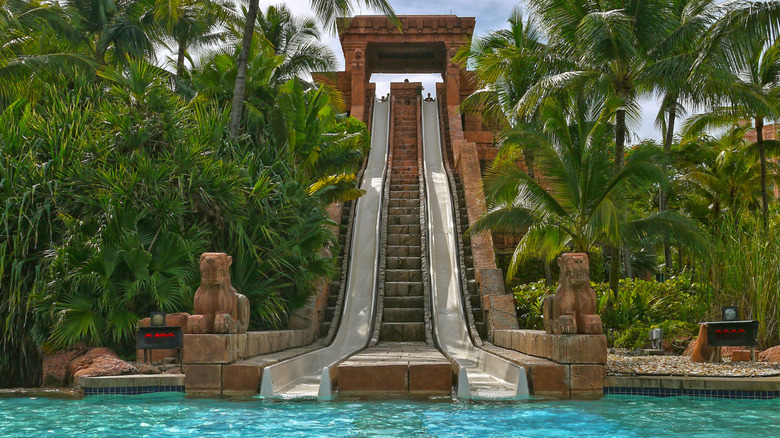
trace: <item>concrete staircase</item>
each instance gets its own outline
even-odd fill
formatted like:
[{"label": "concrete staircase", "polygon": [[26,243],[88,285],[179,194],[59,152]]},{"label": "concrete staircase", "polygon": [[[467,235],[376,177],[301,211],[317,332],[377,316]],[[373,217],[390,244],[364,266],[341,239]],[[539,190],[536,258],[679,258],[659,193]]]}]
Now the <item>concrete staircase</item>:
[{"label": "concrete staircase", "polygon": [[392,129],[394,134],[392,148],[393,158],[390,176],[389,209],[387,219],[388,226],[386,254],[385,291],[379,340],[395,342],[425,342],[424,303],[421,262],[420,191],[418,161],[418,125],[417,98],[401,95],[396,98],[392,109],[394,118]]},{"label": "concrete staircase", "polygon": [[355,201],[346,201],[343,206],[341,218],[339,225],[339,234],[338,238],[339,252],[337,263],[339,274],[328,286],[327,297],[327,306],[325,310],[325,314],[320,329],[320,337],[328,337],[330,328],[333,322],[336,312],[340,310],[338,307],[338,302],[340,294],[340,289],[341,281],[344,277],[344,262],[345,254],[349,251],[347,238],[347,234],[352,228],[348,226]]},{"label": "concrete staircase", "polygon": [[487,340],[487,333],[485,319],[479,292],[478,291],[473,264],[473,258],[470,237],[462,235],[468,228],[469,224],[466,207],[465,194],[462,183],[458,174],[453,171],[453,178],[455,181],[456,194],[458,199],[460,222],[461,226],[460,235],[463,236],[463,256],[466,269],[467,286],[476,329],[481,339]]}]

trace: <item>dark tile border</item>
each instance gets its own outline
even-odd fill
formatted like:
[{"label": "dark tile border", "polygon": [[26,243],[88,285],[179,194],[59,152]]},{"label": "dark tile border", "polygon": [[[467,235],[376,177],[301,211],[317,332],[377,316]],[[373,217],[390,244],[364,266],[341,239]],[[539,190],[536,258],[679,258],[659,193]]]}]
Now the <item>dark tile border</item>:
[{"label": "dark tile border", "polygon": [[184,386],[144,386],[142,387],[93,387],[83,388],[85,396],[98,395],[137,395],[164,392],[185,392]]},{"label": "dark tile border", "polygon": [[721,399],[773,399],[780,398],[780,391],[752,391],[730,390],[692,389],[668,388],[648,388],[626,387],[604,387],[604,395],[627,395],[644,396],[667,397],[685,396]]}]

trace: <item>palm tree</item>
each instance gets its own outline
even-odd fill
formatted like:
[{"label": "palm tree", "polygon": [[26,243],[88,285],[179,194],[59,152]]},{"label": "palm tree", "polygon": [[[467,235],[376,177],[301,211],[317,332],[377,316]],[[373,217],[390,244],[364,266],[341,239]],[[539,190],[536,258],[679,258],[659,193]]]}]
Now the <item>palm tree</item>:
[{"label": "palm tree", "polygon": [[[707,63],[697,62],[703,38],[712,23],[715,9],[713,0],[671,0],[670,5],[674,24],[667,29],[668,33],[657,47],[650,51],[650,63],[644,71],[645,81],[655,83],[655,88],[662,96],[662,104],[657,117],[657,123],[661,126],[665,160],[663,169],[668,170],[675,129],[676,117],[685,113],[684,103],[697,103],[701,101],[700,96],[702,89],[694,90],[690,75],[706,76],[711,74],[711,67],[723,65],[709,58]],[[672,269],[671,248],[669,241],[664,240],[664,260],[667,271]],[[662,189],[659,193],[659,211],[666,211],[668,206],[667,193]]]},{"label": "palm tree", "polygon": [[[494,31],[481,38],[473,38],[469,46],[465,46],[457,53],[456,61],[472,65],[478,89],[465,99],[460,106],[461,112],[475,112],[480,114],[484,122],[496,130],[510,130],[516,126],[536,122],[534,115],[518,114],[516,107],[525,93],[535,84],[544,78],[549,65],[559,61],[542,40],[543,36],[533,17],[524,23],[521,9],[516,7],[507,21],[510,28]],[[524,154],[524,159],[530,175],[534,175],[532,154]]]},{"label": "palm tree", "polygon": [[[320,41],[321,35],[314,22],[310,20],[293,17],[287,8],[270,6],[265,13],[258,13],[256,30],[257,36],[249,50],[247,71],[253,79],[246,84],[246,88],[244,105],[247,112],[247,122],[260,116],[264,117],[264,110],[273,106],[277,88],[290,79],[314,71],[323,71],[333,68],[337,62],[335,56],[329,48]],[[210,51],[203,56],[192,75],[193,88],[199,93],[218,100],[221,105],[228,104],[233,94],[231,88],[237,75],[237,46],[226,46]],[[230,30],[235,35],[240,35],[240,29],[236,28]]]},{"label": "palm tree", "polygon": [[64,9],[73,15],[73,26],[83,33],[83,38],[86,42],[87,49],[100,66],[115,63],[122,64],[129,58],[154,58],[155,54],[151,23],[145,23],[142,19],[147,8],[145,0],[69,0],[64,3]]},{"label": "palm tree", "polygon": [[306,73],[333,70],[336,66],[336,58],[330,48],[321,42],[322,35],[314,19],[294,17],[285,5],[269,6],[265,13],[259,12],[257,18],[256,31],[272,49],[274,55],[283,57],[283,61],[275,72],[275,79],[283,82]]},{"label": "palm tree", "polygon": [[[246,90],[246,72],[257,15],[259,8],[259,0],[250,0],[237,64],[237,71],[231,107],[231,118],[229,128],[232,137],[238,137],[244,98]],[[353,10],[353,3],[349,0],[333,0],[319,1],[311,0],[311,5],[318,17],[328,29],[335,30],[335,23],[337,16],[349,16]],[[370,8],[376,9],[395,20],[395,15],[392,8],[387,0],[360,0],[359,2]]]},{"label": "palm tree", "polygon": [[[746,141],[745,134],[750,125],[734,126],[717,138],[706,136],[693,139],[680,146],[685,148],[687,156],[695,157],[689,169],[681,175],[680,181],[686,188],[686,196],[691,202],[695,210],[708,212],[713,223],[725,212],[731,213],[735,223],[739,220],[740,214],[744,211],[758,208],[761,204],[761,166],[755,149]],[[778,163],[768,162],[768,179],[775,183],[779,183]]]},{"label": "palm tree", "polygon": [[490,169],[486,184],[488,210],[473,226],[470,231],[526,232],[514,252],[506,277],[511,280],[520,264],[531,257],[537,257],[549,263],[565,249],[588,253],[594,245],[605,242],[615,246],[650,238],[673,237],[697,249],[704,247],[702,234],[692,222],[674,212],[661,212],[643,217],[628,218],[626,200],[629,189],[647,188],[654,184],[665,184],[657,148],[643,145],[634,148],[619,171],[615,172],[609,152],[614,129],[602,119],[593,119],[594,102],[588,103],[581,95],[572,102],[563,101],[550,102],[542,108],[540,116],[544,123],[544,130],[540,131],[529,128],[518,132],[513,142],[533,151],[536,162],[544,176],[544,186],[512,162],[500,163]]},{"label": "palm tree", "polygon": [[94,71],[95,64],[92,56],[85,56],[82,51],[87,41],[84,34],[74,26],[70,14],[59,5],[48,3],[42,4],[36,1],[17,0],[0,2],[0,98],[4,107],[23,97],[32,100],[48,85],[58,84],[64,75],[72,76],[75,71]]},{"label": "palm tree", "polygon": [[760,161],[762,212],[763,224],[768,227],[768,207],[766,142],[763,137],[763,130],[765,121],[776,117],[780,112],[780,40],[772,40],[766,37],[732,46],[739,49],[739,53],[729,53],[727,57],[731,62],[731,74],[727,80],[719,80],[717,96],[727,101],[726,105],[713,105],[708,112],[691,117],[686,123],[685,136],[690,138],[711,128],[720,127],[728,127],[746,120],[752,120],[756,135],[755,149],[758,153]]},{"label": "palm tree", "polygon": [[172,43],[173,47],[169,47],[177,54],[176,63],[176,75],[181,78],[184,73],[185,59],[189,60],[191,65],[195,64],[189,53],[190,49],[206,46],[213,43],[226,41],[229,33],[224,29],[224,25],[230,23],[234,18],[234,5],[217,0],[156,0],[154,6],[153,13],[155,21],[163,28],[162,39],[165,43]]},{"label": "palm tree", "polygon": [[649,58],[649,52],[660,44],[673,24],[667,0],[617,0],[602,2],[555,0],[530,0],[530,6],[539,15],[541,23],[547,31],[551,50],[561,53],[570,61],[569,65],[563,64],[563,68],[540,81],[529,90],[521,101],[520,110],[527,113],[542,105],[547,96],[588,87],[603,97],[603,109],[614,111],[615,125],[614,166],[617,172],[623,166],[627,127],[626,116],[637,117],[638,107],[636,100],[640,92],[648,90],[651,84],[643,82],[643,70]]}]

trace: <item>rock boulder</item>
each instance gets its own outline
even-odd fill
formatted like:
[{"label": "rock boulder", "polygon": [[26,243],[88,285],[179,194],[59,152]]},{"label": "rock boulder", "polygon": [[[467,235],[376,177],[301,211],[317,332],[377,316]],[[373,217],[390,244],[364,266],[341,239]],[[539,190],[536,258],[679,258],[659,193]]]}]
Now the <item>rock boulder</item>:
[{"label": "rock boulder", "polygon": [[78,385],[79,379],[83,377],[111,376],[137,373],[137,368],[131,364],[121,359],[110,349],[100,347],[91,349],[81,356],[70,362],[68,369],[72,374],[74,378],[74,384]]},{"label": "rock boulder", "polygon": [[766,362],[780,362],[780,346],[776,346],[763,351],[758,355],[758,360]]},{"label": "rock boulder", "polygon": [[42,364],[42,387],[64,387],[70,384],[72,375],[69,371],[69,363],[85,353],[86,349],[82,348],[78,348],[66,351],[60,351],[53,354],[44,356]]}]

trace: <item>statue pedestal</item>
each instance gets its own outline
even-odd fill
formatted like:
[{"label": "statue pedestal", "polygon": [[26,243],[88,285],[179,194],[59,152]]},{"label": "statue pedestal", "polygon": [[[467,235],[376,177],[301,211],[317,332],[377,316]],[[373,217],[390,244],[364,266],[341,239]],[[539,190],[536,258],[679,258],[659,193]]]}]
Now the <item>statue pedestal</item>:
[{"label": "statue pedestal", "polygon": [[256,367],[249,367],[249,376],[245,376],[247,369],[244,359],[276,352],[309,344],[314,340],[308,330],[280,330],[276,331],[249,332],[241,334],[184,334],[183,360],[185,367],[185,392],[189,395],[204,395],[215,396],[237,393],[252,395],[258,393],[260,381],[260,369]]},{"label": "statue pedestal", "polygon": [[554,376],[550,373],[536,373],[531,369],[531,384],[534,394],[557,393],[560,397],[567,393],[570,398],[596,398],[602,396],[605,376],[605,367],[607,356],[607,344],[605,335],[566,334],[568,335],[552,334],[537,330],[497,330],[494,334],[494,345],[552,361],[557,364]]}]

